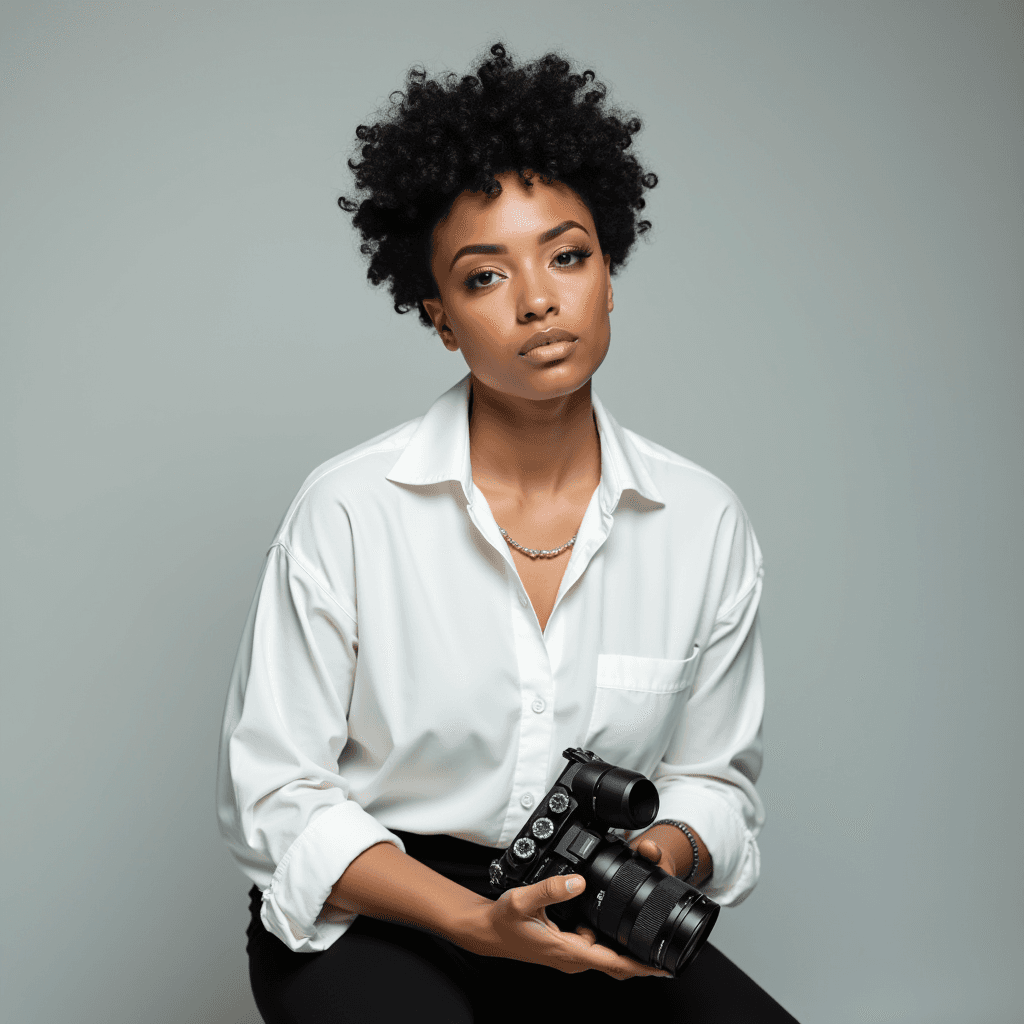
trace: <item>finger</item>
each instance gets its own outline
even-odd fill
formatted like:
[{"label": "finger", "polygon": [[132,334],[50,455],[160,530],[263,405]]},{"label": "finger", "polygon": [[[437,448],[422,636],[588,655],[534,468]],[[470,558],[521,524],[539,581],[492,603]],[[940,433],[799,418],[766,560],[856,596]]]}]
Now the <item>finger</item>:
[{"label": "finger", "polygon": [[588,955],[593,967],[619,980],[624,980],[635,977],[657,976],[666,974],[665,972],[616,953],[606,947],[596,944],[587,950]]},{"label": "finger", "polygon": [[608,947],[592,941],[578,933],[562,933],[561,938],[563,944],[571,949],[570,956],[575,965],[568,969],[575,972],[581,969],[597,969],[621,981],[633,977],[654,975],[661,976],[670,976],[665,972],[618,953]]},{"label": "finger", "polygon": [[584,938],[590,946],[597,941],[596,933],[590,928],[585,925],[579,925],[576,929],[576,934]]},{"label": "finger", "polygon": [[617,966],[606,972],[620,980],[626,980],[637,977],[672,977],[666,972],[628,959],[626,964]]},{"label": "finger", "polygon": [[661,860],[662,854],[661,849],[656,842],[648,838],[640,839],[635,851],[648,860],[656,864]]},{"label": "finger", "polygon": [[606,962],[609,973],[621,978],[649,976],[655,975],[660,976],[667,975],[667,972],[640,962],[628,956],[617,953],[609,948],[595,943],[591,951],[599,956]]},{"label": "finger", "polygon": [[567,945],[581,952],[588,950],[594,944],[585,936],[573,933],[563,933],[563,942]]}]

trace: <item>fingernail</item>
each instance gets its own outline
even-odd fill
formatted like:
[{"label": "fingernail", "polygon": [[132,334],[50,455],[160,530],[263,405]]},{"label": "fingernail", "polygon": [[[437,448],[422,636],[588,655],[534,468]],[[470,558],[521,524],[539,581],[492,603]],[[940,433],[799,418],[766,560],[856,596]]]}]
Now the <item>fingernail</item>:
[{"label": "fingernail", "polygon": [[578,892],[583,889],[584,883],[582,879],[578,878],[572,878],[566,881],[566,889],[570,892]]}]

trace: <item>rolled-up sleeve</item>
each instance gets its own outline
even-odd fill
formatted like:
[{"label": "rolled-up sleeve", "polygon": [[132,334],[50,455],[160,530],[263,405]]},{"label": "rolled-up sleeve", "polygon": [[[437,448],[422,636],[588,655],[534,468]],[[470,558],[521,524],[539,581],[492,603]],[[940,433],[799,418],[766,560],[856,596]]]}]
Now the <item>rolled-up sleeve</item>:
[{"label": "rolled-up sleeve", "polygon": [[713,874],[702,889],[722,905],[737,905],[750,894],[759,877],[760,859],[756,838],[764,822],[764,807],[755,788],[762,764],[762,723],[764,707],[764,669],[758,613],[763,577],[763,563],[756,539],[741,508],[723,519],[723,548],[718,568],[713,568],[718,598],[714,618],[702,650],[683,720],[679,723],[653,776],[661,801],[659,817],[685,821],[701,836],[713,858]]},{"label": "rolled-up sleeve", "polygon": [[355,674],[358,642],[354,604],[344,595],[333,591],[280,542],[271,548],[246,624],[229,689],[220,744],[217,796],[218,823],[228,846],[244,871],[263,892],[262,919],[266,928],[297,952],[326,950],[348,927],[356,917],[323,905],[333,885],[359,853],[384,840],[404,849],[402,842],[350,797],[350,788],[337,766],[348,738],[347,713]]}]

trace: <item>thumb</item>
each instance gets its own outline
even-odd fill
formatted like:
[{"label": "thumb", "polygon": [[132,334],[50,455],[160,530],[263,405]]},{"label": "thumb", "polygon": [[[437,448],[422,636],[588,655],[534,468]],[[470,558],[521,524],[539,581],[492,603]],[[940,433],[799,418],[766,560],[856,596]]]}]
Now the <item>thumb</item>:
[{"label": "thumb", "polygon": [[534,884],[512,891],[519,895],[518,909],[532,916],[548,905],[568,900],[582,893],[585,888],[585,882],[582,876],[575,874],[566,876],[552,876]]}]

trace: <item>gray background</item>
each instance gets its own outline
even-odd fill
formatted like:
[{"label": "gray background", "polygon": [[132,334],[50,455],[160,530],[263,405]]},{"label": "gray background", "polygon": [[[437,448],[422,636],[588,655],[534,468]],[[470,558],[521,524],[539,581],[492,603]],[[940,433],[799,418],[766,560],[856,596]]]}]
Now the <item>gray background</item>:
[{"label": "gray background", "polygon": [[366,283],[350,226],[335,206],[353,133],[415,62],[460,70],[499,35],[528,58],[557,46],[594,66],[618,99],[646,117],[639,148],[661,180],[648,205],[656,230],[617,280],[612,351],[595,385],[619,421],[709,467],[742,496],[767,557],[764,626],[769,682],[762,881],[748,902],[721,917],[715,940],[803,1022],[1021,1021],[1024,906],[1021,778],[1022,374],[1022,8],[1020,4],[478,4],[217,3],[213,5],[31,2],[2,5],[2,127],[3,703],[3,1015],[14,1022],[255,1022],[242,951],[247,883],[222,847],[212,811],[216,742],[229,669],[268,540],[301,480],[318,462],[420,412],[465,370],[461,361]]}]

